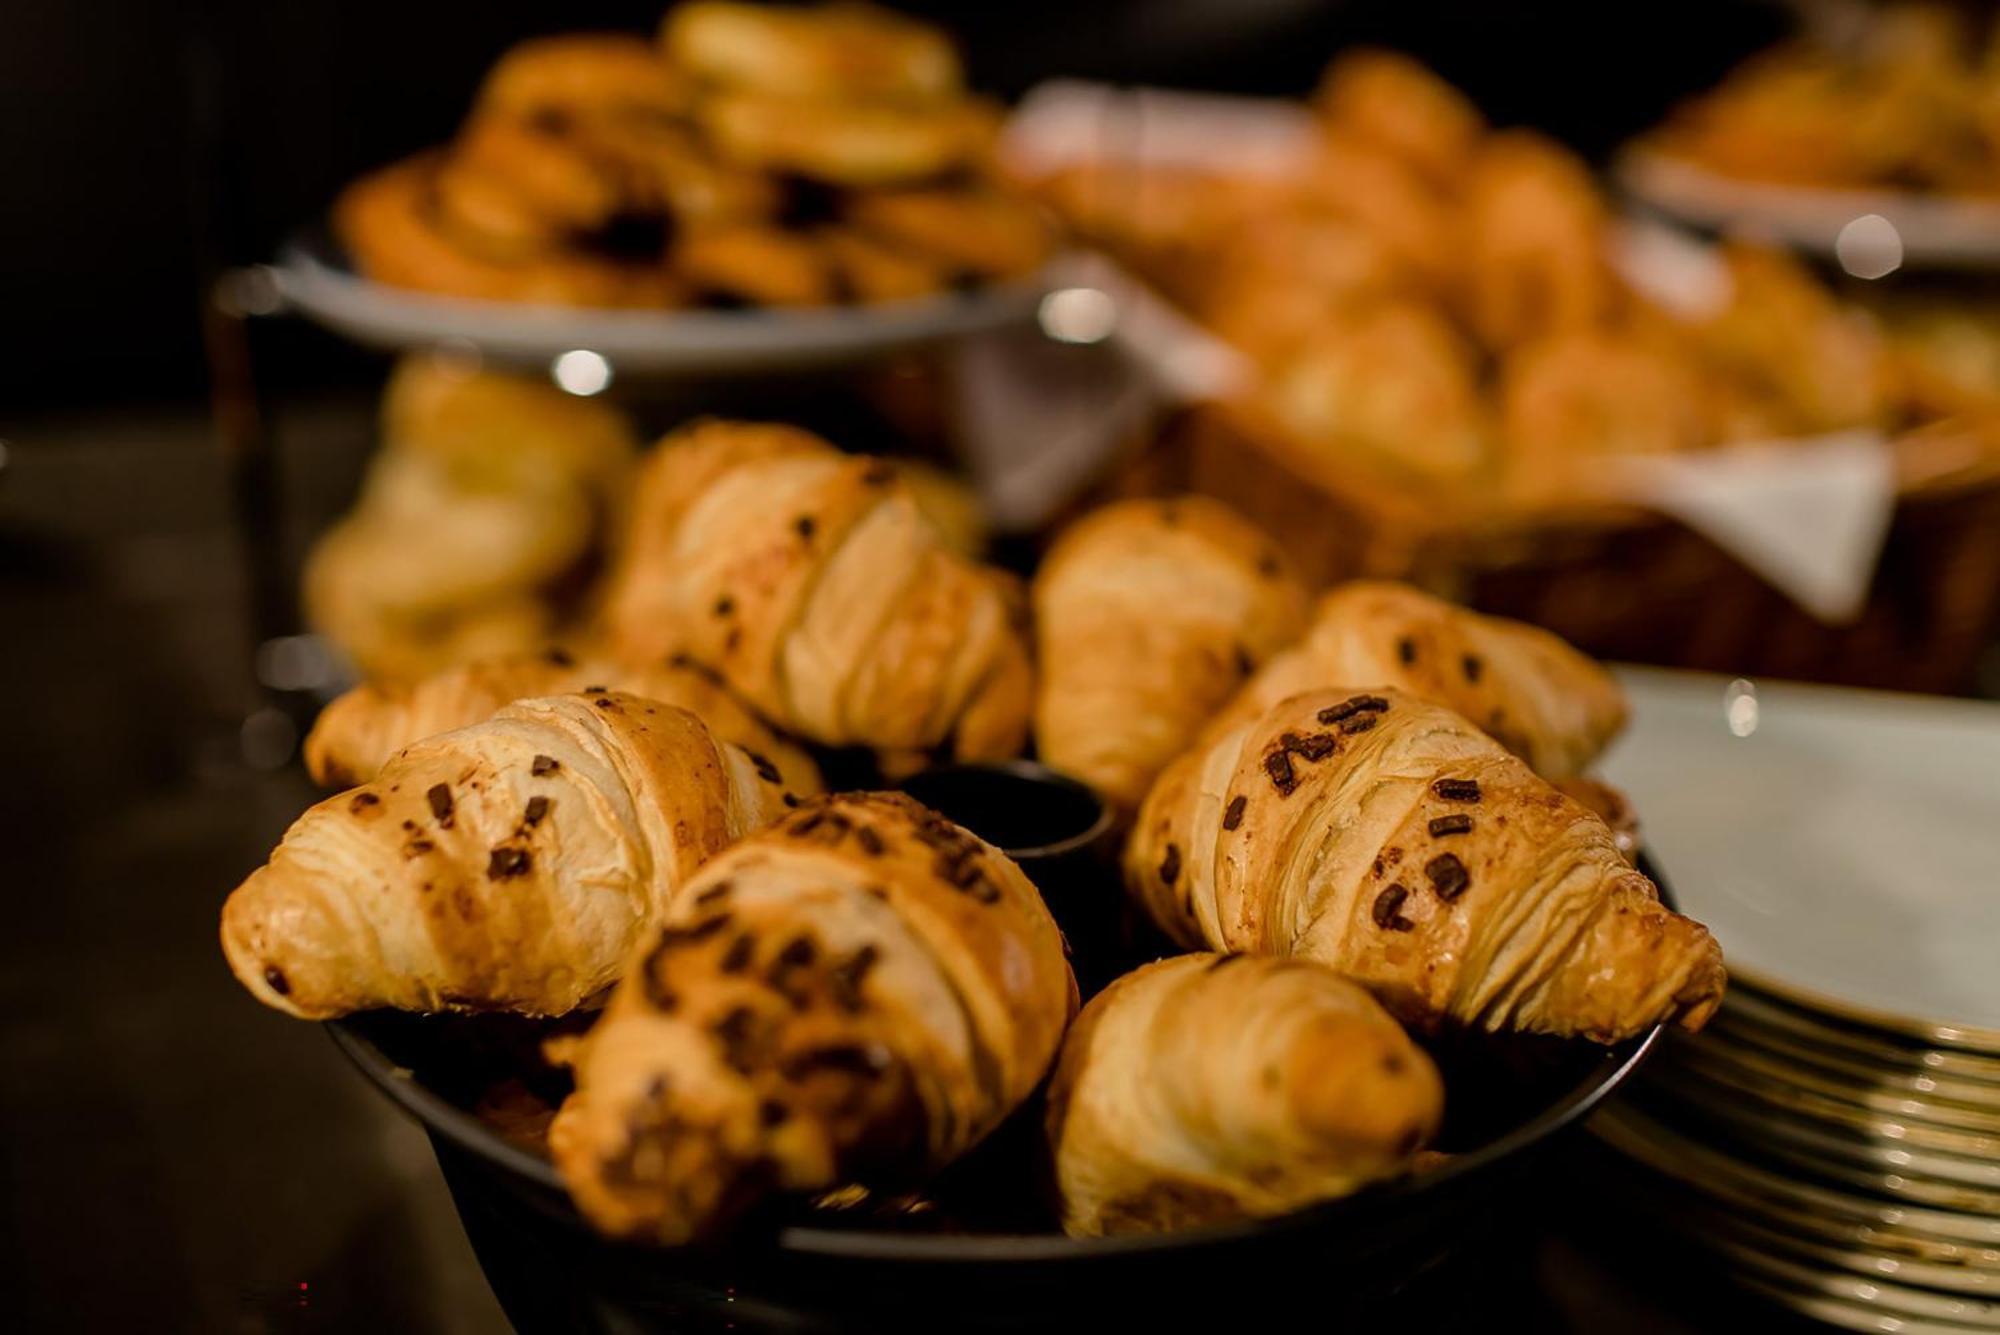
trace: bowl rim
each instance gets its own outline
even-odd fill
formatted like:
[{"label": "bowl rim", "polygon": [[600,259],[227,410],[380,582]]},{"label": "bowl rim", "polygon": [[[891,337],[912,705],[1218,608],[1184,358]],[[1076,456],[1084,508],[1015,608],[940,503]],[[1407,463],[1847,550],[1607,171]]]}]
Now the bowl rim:
[{"label": "bowl rim", "polygon": [[[1583,1119],[1620,1088],[1659,1045],[1667,1026],[1664,1022],[1625,1042],[1603,1048],[1601,1057],[1575,1084],[1543,1110],[1494,1140],[1421,1174],[1408,1174],[1355,1193],[1276,1216],[1229,1221],[1170,1231],[1078,1238],[1061,1233],[930,1234],[788,1225],[777,1230],[770,1251],[823,1258],[946,1264],[1008,1262],[1072,1262],[1229,1245],[1334,1226],[1347,1216],[1357,1219],[1393,1203],[1442,1191],[1528,1150]],[[395,1063],[349,1017],[322,1022],[336,1047],[386,1096],[435,1136],[556,1196],[580,1228],[590,1228],[575,1209],[552,1163],[505,1139],[474,1116],[418,1081],[412,1071]],[[1635,860],[1671,908],[1673,898],[1654,861],[1642,849]]]},{"label": "bowl rim", "polygon": [[908,793],[908,784],[927,777],[945,775],[1001,775],[1031,784],[1061,788],[1088,800],[1096,813],[1089,825],[1077,833],[1040,845],[1013,847],[992,845],[1016,862],[1052,860],[1085,849],[1105,837],[1113,828],[1117,816],[1112,807],[1085,781],[1036,760],[1015,758],[1001,761],[958,761],[928,767],[891,785],[895,791]]}]

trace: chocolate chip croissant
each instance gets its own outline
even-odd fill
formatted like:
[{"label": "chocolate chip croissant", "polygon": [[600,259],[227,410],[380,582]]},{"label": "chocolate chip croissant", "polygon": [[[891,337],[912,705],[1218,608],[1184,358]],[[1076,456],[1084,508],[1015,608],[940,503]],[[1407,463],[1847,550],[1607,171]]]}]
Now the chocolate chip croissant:
[{"label": "chocolate chip croissant", "polygon": [[606,687],[685,709],[699,717],[719,739],[742,748],[756,765],[768,766],[787,790],[803,798],[821,790],[816,765],[804,750],[784,739],[749,711],[711,674],[681,659],[634,668],[577,660],[561,650],[483,660],[438,672],[410,684],[369,683],[346,692],[323,708],[303,747],[308,772],[324,786],[343,787],[370,780],[399,748],[425,737],[480,722],[511,701],[582,691],[591,686]]},{"label": "chocolate chip croissant", "polygon": [[630,948],[701,861],[786,810],[783,783],[686,711],[626,694],[606,692],[518,701],[479,724],[425,739],[397,753],[368,785],[328,798],[301,815],[268,861],[231,894],[222,913],[221,938],[231,969],[259,1001],[302,1018],[325,1018],[380,1006],[414,1010],[501,1010],[557,1016],[586,1003],[614,982]]},{"label": "chocolate chip croissant", "polygon": [[1353,581],[1323,595],[1302,638],[1259,670],[1214,721],[1207,737],[1249,721],[1290,695],[1323,688],[1392,686],[1445,706],[1467,719],[1552,781],[1581,774],[1625,725],[1627,710],[1623,693],[1608,672],[1555,635],[1520,622],[1475,613],[1405,585],[1384,581]]},{"label": "chocolate chip croissant", "polygon": [[1652,882],[1625,862],[1603,822],[1557,791],[1471,724],[1447,710],[1386,687],[1378,692],[1320,691],[1294,696],[1188,752],[1164,772],[1143,806],[1124,861],[1128,886],[1160,925],[1188,945],[1317,959],[1362,984],[1407,1024],[1537,1032],[1615,1041],[1667,1020],[1698,1029],[1719,1002],[1725,983],[1721,952],[1705,927],[1662,906]]},{"label": "chocolate chip croissant", "polygon": [[702,869],[640,945],[598,1025],[565,1053],[578,1082],[550,1128],[552,1156],[579,1209],[606,1233],[673,1244],[712,1235],[768,1193],[817,1191],[847,1182],[906,1180],[950,1161],[999,1124],[1041,1081],[1076,1005],[1076,991],[1056,926],[1033,886],[1006,857],[943,818],[896,794],[850,794],[812,801],[777,826],[743,840]]},{"label": "chocolate chip croissant", "polygon": [[1017,593],[1006,576],[950,552],[892,465],[842,454],[808,433],[784,427],[707,422],[663,441],[643,469],[630,533],[605,610],[613,651],[639,662],[676,648],[718,673],[732,690],[778,726],[815,742],[904,754],[947,747],[962,760],[1015,755],[1025,738],[1033,682]]},{"label": "chocolate chip croissant", "polygon": [[1442,1119],[1443,1085],[1431,1060],[1366,992],[1316,963],[1241,955],[1196,954],[1156,962],[1120,979],[1092,1000],[1071,1028],[1051,1084],[1047,1120],[1065,1231],[1080,1236],[1168,1229],[1287,1211],[1404,1172]]},{"label": "chocolate chip croissant", "polygon": [[1033,585],[1039,663],[1035,725],[1041,759],[1083,780],[1128,814],[1137,807],[1155,774],[1183,749],[1251,671],[1302,631],[1307,592],[1265,534],[1219,502],[1192,496],[1166,500],[1132,500],[1104,507],[1067,529],[1049,553]]}]

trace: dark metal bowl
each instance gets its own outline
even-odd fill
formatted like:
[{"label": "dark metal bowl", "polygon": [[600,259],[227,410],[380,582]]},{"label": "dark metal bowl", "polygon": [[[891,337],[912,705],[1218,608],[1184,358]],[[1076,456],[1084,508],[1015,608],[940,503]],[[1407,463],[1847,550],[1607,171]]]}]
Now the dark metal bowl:
[{"label": "dark metal bowl", "polygon": [[[606,1242],[576,1214],[547,1159],[504,1138],[470,1110],[474,1090],[520,1069],[534,1042],[504,1019],[452,1020],[378,1012],[328,1024],[333,1040],[375,1085],[425,1126],[476,1253],[511,1320],[526,1331],[759,1330],[798,1332],[1017,1329],[1034,1322],[1233,1320],[1306,1302],[1318,1322],[1365,1317],[1455,1250],[1490,1235],[1543,1150],[1626,1080],[1655,1047],[1660,1030],[1612,1048],[1546,1039],[1473,1037],[1431,1045],[1451,1091],[1440,1146],[1453,1156],[1443,1165],[1285,1216],[1161,1234],[1073,1240],[1060,1234],[1037,1188],[1043,1180],[1037,1099],[934,1186],[938,1209],[924,1214],[793,1209],[756,1223],[724,1248],[667,1250]],[[1013,779],[1070,784],[1035,767],[1009,767]]]}]

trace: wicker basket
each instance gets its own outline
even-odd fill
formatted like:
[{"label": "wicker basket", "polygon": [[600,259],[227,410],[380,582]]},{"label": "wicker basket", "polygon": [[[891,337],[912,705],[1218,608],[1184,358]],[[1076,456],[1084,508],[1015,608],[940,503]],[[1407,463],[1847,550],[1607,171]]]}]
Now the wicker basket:
[{"label": "wicker basket", "polygon": [[1112,489],[1120,494],[1206,493],[1232,504],[1271,529],[1313,580],[1324,582],[1364,575],[1402,578],[1479,608],[1546,626],[1594,654],[1611,659],[1904,690],[1955,693],[1971,691],[1981,655],[2000,628],[2000,421],[1940,423],[1896,440],[1899,502],[1868,602],[1853,623],[1833,627],[1813,618],[1723,550],[1671,519],[1636,508],[1598,504],[1525,510],[1496,508],[1469,497],[1449,501],[1363,474],[1301,448],[1246,407],[1209,405],[1186,412],[1117,476]]}]

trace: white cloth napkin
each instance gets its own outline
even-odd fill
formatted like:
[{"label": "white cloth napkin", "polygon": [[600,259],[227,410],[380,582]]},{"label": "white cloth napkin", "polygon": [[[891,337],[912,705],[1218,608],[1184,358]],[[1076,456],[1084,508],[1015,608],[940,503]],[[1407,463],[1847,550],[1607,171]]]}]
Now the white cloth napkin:
[{"label": "white cloth napkin", "polygon": [[1693,454],[1621,459],[1612,464],[1611,485],[1618,495],[1675,518],[1722,547],[1820,621],[1838,625],[1853,620],[1863,609],[1895,508],[1894,458],[1886,438],[1874,431],[1850,431],[1809,438],[1732,446]]}]

